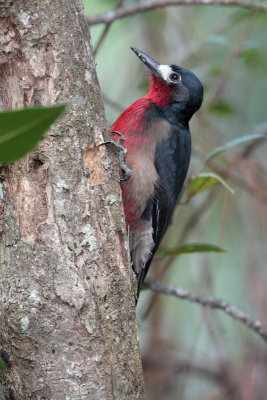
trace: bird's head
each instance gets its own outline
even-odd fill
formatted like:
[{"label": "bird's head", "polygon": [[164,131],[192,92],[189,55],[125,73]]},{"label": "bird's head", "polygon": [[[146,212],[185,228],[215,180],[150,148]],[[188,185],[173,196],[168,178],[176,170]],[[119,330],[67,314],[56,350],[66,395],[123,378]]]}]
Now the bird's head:
[{"label": "bird's head", "polygon": [[131,46],[131,48],[134,52],[146,66],[149,70],[151,77],[150,96],[153,100],[156,103],[163,106],[172,105],[180,111],[186,114],[188,119],[200,108],[203,98],[203,87],[199,79],[195,75],[194,73],[187,69],[176,65],[167,65],[161,64],[143,52]]}]

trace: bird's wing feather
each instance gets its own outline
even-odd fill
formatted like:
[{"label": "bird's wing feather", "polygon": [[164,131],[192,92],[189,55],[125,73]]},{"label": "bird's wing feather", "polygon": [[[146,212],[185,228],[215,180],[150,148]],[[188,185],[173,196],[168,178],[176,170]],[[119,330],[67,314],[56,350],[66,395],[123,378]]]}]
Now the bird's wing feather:
[{"label": "bird's wing feather", "polygon": [[191,141],[189,129],[180,129],[176,126],[172,126],[172,127],[169,137],[164,141],[157,145],[155,155],[155,166],[160,179],[160,183],[159,188],[155,195],[155,201],[153,211],[153,220],[154,240],[156,245],[159,245],[165,233],[168,226],[178,198],[181,192],[188,170],[191,153]]},{"label": "bird's wing feather", "polygon": [[152,251],[152,255],[141,272],[138,278],[138,294],[144,280],[153,257],[167,229],[178,198],[185,180],[189,164],[191,152],[191,141],[189,129],[182,128],[172,125],[168,138],[158,143],[156,147],[155,156],[155,165],[159,178],[159,186],[155,193],[154,197],[150,201],[147,208],[144,212],[148,220],[150,212],[151,213],[153,232],[153,238],[155,245]]}]

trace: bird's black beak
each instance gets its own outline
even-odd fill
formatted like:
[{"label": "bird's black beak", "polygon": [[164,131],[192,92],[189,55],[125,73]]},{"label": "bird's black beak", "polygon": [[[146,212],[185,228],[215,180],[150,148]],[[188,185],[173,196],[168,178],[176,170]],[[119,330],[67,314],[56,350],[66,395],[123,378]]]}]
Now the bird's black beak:
[{"label": "bird's black beak", "polygon": [[158,68],[160,64],[158,62],[148,55],[132,46],[131,47],[131,48],[133,51],[139,58],[147,67],[154,76],[160,76],[160,73]]}]

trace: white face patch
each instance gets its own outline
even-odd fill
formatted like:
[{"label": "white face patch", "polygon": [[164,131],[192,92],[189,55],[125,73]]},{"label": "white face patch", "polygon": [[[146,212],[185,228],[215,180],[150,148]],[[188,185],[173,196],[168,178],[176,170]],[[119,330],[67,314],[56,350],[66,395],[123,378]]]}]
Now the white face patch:
[{"label": "white face patch", "polygon": [[158,68],[161,74],[162,78],[166,81],[168,81],[170,74],[173,72],[170,66],[168,65],[159,65],[159,67]]}]

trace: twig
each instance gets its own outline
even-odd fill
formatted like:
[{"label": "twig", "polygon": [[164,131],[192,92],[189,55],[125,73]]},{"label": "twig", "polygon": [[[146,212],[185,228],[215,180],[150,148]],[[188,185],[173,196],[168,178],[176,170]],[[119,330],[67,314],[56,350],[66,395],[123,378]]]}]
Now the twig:
[{"label": "twig", "polygon": [[102,95],[104,102],[108,104],[119,112],[122,113],[125,109],[126,108],[122,106],[122,105],[110,98],[104,94],[102,94]]},{"label": "twig", "polygon": [[146,285],[154,291],[162,293],[166,295],[171,295],[177,297],[181,299],[186,299],[191,302],[197,303],[210,308],[222,310],[234,319],[239,321],[251,329],[258,335],[267,343],[267,332],[263,325],[259,320],[255,320],[241,310],[237,308],[223,300],[217,299],[210,296],[201,295],[181,288],[168,286],[158,281],[146,280]]},{"label": "twig", "polygon": [[113,10],[87,19],[90,26],[102,23],[110,23],[118,19],[131,16],[135,14],[160,8],[168,6],[175,6],[198,5],[206,5],[229,6],[233,6],[246,8],[254,10],[258,10],[267,11],[267,4],[266,2],[250,0],[150,0],[140,4],[131,5],[127,7]]},{"label": "twig", "polygon": [[[104,40],[108,32],[111,25],[112,21],[108,22],[107,21],[105,28],[104,28],[100,37],[94,49],[94,55],[96,55],[96,54]],[[124,0],[118,0],[118,1],[114,9],[115,10],[119,9],[123,4],[124,2]]]},{"label": "twig", "polygon": [[[223,178],[229,180],[233,182],[244,190],[252,195],[264,205],[266,205],[267,201],[267,196],[265,188],[264,183],[261,179],[259,174],[260,170],[258,169],[255,174],[254,172],[254,176],[251,180],[252,173],[253,175],[253,171],[248,165],[248,169],[250,173],[248,176],[240,170],[242,159],[240,158],[236,158],[236,162],[234,162],[226,169],[220,166],[216,163],[210,163],[210,168],[218,174]],[[259,180],[259,184],[257,183]]]},{"label": "twig", "polygon": [[[266,138],[260,138],[262,139],[255,140],[250,143],[245,147],[241,153],[241,157],[244,158],[248,158],[258,147],[264,143],[265,143]],[[262,133],[267,136],[267,131],[265,132]]]},{"label": "twig", "polygon": [[[217,198],[217,196],[218,192],[214,191],[210,191],[210,192],[204,201],[194,210],[184,226],[179,238],[178,243],[177,241],[176,247],[180,246],[186,240],[190,233],[193,229],[198,223],[201,218],[203,217],[205,212],[207,211]],[[177,257],[173,256],[171,262]]]}]

